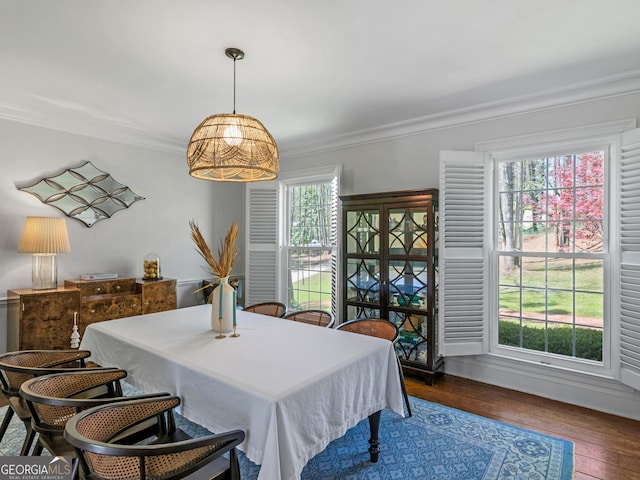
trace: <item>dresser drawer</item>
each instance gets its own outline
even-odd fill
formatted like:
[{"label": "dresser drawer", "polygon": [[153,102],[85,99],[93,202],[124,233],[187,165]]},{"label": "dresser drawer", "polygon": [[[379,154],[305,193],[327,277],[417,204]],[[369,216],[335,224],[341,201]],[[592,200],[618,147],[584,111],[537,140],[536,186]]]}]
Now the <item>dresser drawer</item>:
[{"label": "dresser drawer", "polygon": [[[141,296],[138,294],[112,294],[110,295],[102,295],[98,298],[84,297],[81,306],[81,312],[80,317],[83,324],[87,324],[96,321],[108,320],[137,315],[141,315]],[[87,319],[86,323],[83,319]]]},{"label": "dresser drawer", "polygon": [[82,297],[97,295],[112,294],[136,293],[136,282],[135,278],[126,278],[124,279],[100,280],[70,280],[65,281],[65,285],[69,286],[73,286],[79,289]]}]

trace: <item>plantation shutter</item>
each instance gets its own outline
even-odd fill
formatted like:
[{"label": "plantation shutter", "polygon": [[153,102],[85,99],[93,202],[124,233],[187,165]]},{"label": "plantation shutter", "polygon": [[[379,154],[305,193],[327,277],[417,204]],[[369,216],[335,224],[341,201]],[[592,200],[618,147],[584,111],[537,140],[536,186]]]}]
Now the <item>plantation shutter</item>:
[{"label": "plantation shutter", "polygon": [[620,247],[621,251],[620,298],[621,331],[620,342],[621,382],[636,389],[640,389],[640,128],[626,132],[622,135],[621,158],[621,166],[618,189],[620,200]]},{"label": "plantation shutter", "polygon": [[246,222],[246,296],[245,305],[277,300],[278,244],[278,193],[277,182],[273,182],[261,182],[247,185],[246,192],[247,215]]},{"label": "plantation shutter", "polygon": [[487,324],[488,268],[486,246],[486,234],[491,228],[488,211],[491,196],[489,163],[485,152],[441,151],[440,156],[440,253],[439,257],[440,273],[439,300],[439,353],[444,356],[455,356],[481,354],[488,352]]},{"label": "plantation shutter", "polygon": [[331,258],[331,266],[332,296],[331,307],[333,315],[338,318],[339,305],[338,304],[338,299],[341,298],[340,292],[340,288],[338,280],[339,267],[337,250],[338,238],[338,223],[339,193],[340,177],[338,172],[332,179],[332,196],[331,225],[331,244],[333,248]]}]

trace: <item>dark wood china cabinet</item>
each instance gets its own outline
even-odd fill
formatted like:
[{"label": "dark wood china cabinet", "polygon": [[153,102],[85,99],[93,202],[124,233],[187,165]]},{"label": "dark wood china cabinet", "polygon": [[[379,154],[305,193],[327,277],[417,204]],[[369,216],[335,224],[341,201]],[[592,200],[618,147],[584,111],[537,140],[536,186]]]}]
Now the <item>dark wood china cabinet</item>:
[{"label": "dark wood china cabinet", "polygon": [[358,318],[387,318],[396,324],[401,332],[395,347],[405,373],[422,377],[429,384],[434,384],[444,371],[443,359],[437,356],[437,331],[438,193],[436,189],[341,196],[342,208],[343,321]]}]

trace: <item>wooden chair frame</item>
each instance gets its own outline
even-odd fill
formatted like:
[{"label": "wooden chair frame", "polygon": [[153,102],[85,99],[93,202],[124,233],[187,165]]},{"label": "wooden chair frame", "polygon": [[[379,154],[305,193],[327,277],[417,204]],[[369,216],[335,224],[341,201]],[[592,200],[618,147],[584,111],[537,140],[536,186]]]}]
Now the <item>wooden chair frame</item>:
[{"label": "wooden chair frame", "polygon": [[284,317],[287,312],[287,306],[283,303],[273,301],[275,302],[264,302],[251,305],[242,309],[245,311],[267,315],[277,317]]},{"label": "wooden chair frame", "polygon": [[283,318],[290,320],[328,328],[332,328],[335,322],[335,318],[332,313],[324,310],[316,309],[308,309],[306,310],[301,310],[294,312],[287,313]]},{"label": "wooden chair frame", "polygon": [[[135,396],[122,396],[121,380],[127,376],[126,370],[111,368],[103,368],[43,375],[26,381],[20,386],[20,394],[26,401],[30,411],[32,429],[39,435],[32,454],[40,455],[44,447],[54,456],[75,456],[74,448],[63,439],[64,428],[69,419],[78,413],[89,408],[110,403],[125,401],[140,398],[155,398],[169,395],[169,393],[146,394]],[[154,424],[140,425],[139,438],[143,439],[156,429]],[[72,478],[78,478],[77,463],[75,461]]]},{"label": "wooden chair frame", "polygon": [[[89,478],[100,478],[101,468],[107,469],[111,479],[138,478],[142,480],[152,476],[169,480],[177,480],[205,468],[209,478],[241,479],[236,447],[245,440],[244,431],[238,430],[191,439],[165,443],[161,434],[156,441],[143,445],[133,445],[122,443],[122,439],[127,437],[129,430],[141,422],[154,418],[158,419],[158,424],[164,426],[165,434],[171,434],[175,427],[173,411],[180,403],[180,397],[169,396],[158,399],[140,399],[105,405],[88,409],[74,416],[65,426],[64,438],[75,448],[83,470],[89,472]],[[222,456],[229,452],[229,459]],[[120,477],[113,472],[120,472]]]},{"label": "wooden chair frame", "polygon": [[25,426],[26,434],[20,454],[22,456],[28,455],[36,433],[32,428],[30,411],[26,403],[19,394],[20,386],[27,380],[39,376],[62,371],[68,371],[75,368],[80,369],[87,369],[85,359],[89,357],[91,353],[86,350],[25,350],[21,351],[9,352],[0,355],[0,379],[1,385],[0,390],[7,400],[9,404],[0,428],[0,442],[4,436],[14,414],[18,416]]}]

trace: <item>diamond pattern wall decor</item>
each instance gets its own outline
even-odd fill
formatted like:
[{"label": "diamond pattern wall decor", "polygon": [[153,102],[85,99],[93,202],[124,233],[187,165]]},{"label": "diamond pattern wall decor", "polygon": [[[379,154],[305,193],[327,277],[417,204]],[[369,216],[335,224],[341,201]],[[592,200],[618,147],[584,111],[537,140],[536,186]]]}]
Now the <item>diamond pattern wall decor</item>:
[{"label": "diamond pattern wall decor", "polygon": [[136,194],[127,186],[119,183],[107,173],[95,167],[92,162],[88,161],[78,167],[67,169],[52,177],[44,177],[35,183],[16,188],[35,196],[45,204],[58,208],[68,216],[76,219],[90,227],[99,221],[110,217],[117,211],[127,208],[137,201],[145,198]]}]

